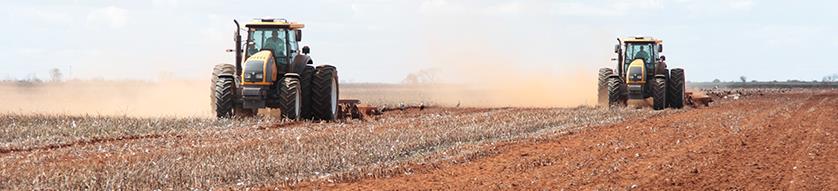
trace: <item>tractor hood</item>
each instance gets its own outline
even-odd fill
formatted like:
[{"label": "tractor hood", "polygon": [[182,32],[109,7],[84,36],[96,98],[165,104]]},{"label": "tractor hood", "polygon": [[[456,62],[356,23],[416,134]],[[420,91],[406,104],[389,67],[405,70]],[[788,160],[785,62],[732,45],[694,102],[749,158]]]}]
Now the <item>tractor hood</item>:
[{"label": "tractor hood", "polygon": [[271,52],[267,50],[263,50],[251,56],[243,62],[243,70],[241,78],[242,85],[271,85],[274,80],[275,82],[277,70],[274,58]]},{"label": "tractor hood", "polygon": [[627,68],[626,73],[626,79],[628,83],[636,84],[640,84],[645,83],[645,64],[643,59],[636,59],[631,62]]}]

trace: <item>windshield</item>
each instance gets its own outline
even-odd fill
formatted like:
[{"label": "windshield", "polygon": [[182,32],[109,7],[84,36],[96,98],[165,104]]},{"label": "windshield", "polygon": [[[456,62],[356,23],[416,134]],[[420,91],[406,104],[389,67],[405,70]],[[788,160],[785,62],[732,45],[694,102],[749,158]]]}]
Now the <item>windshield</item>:
[{"label": "windshield", "polygon": [[650,43],[646,43],[644,44],[628,44],[626,48],[626,62],[631,62],[632,60],[639,59],[643,59],[645,63],[650,64],[648,63],[652,63],[652,59],[653,45]]},{"label": "windshield", "polygon": [[248,42],[252,42],[252,44],[248,44],[247,51],[248,55],[254,54],[261,50],[273,50],[275,57],[282,57],[286,56],[287,52],[286,41],[286,37],[287,30],[280,28],[250,28],[248,32]]}]

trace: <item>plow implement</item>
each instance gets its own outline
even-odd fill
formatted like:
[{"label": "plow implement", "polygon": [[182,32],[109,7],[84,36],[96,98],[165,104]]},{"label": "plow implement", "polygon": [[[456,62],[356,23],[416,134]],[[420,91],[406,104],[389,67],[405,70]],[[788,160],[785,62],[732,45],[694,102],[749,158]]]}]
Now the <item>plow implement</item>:
[{"label": "plow implement", "polygon": [[702,105],[709,108],[709,104],[714,101],[711,97],[706,95],[707,94],[699,93],[697,94],[693,92],[685,92],[685,100],[687,105],[690,105],[694,107],[699,107],[697,106]]}]

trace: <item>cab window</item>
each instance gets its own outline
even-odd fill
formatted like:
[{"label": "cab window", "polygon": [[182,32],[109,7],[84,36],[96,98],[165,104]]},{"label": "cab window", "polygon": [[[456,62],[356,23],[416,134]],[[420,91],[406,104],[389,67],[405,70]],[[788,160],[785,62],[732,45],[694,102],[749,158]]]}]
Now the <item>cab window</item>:
[{"label": "cab window", "polygon": [[248,41],[247,54],[250,55],[254,54],[262,50],[273,50],[274,56],[278,57],[282,57],[286,56],[287,49],[286,48],[286,29],[276,28],[251,28],[248,32]]},{"label": "cab window", "polygon": [[288,49],[292,51],[295,54],[299,54],[298,43],[296,40],[296,31],[294,30],[288,30],[289,46],[289,48]]}]

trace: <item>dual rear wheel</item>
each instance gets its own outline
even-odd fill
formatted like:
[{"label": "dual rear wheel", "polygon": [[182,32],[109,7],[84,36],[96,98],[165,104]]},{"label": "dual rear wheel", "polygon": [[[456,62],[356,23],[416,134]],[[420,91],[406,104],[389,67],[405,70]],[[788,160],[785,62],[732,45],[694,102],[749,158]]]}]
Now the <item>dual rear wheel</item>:
[{"label": "dual rear wheel", "polygon": [[283,118],[298,120],[298,119],[319,120],[324,120],[328,121],[337,119],[339,111],[338,106],[339,91],[337,71],[334,66],[325,65],[316,67],[311,73],[304,72],[302,77],[295,74],[287,75],[283,80],[280,88],[280,106],[281,114]]}]

